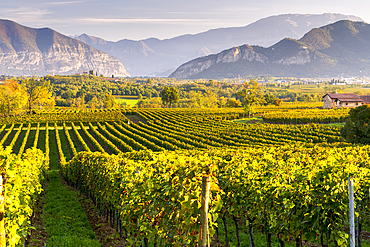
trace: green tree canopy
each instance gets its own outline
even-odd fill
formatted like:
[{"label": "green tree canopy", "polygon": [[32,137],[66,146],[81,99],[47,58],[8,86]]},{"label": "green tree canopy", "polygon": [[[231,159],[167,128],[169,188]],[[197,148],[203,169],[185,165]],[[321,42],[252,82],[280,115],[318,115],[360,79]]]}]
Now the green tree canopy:
[{"label": "green tree canopy", "polygon": [[165,86],[161,93],[162,102],[165,104],[169,104],[171,108],[173,103],[177,103],[179,100],[179,92],[177,88],[173,87]]},{"label": "green tree canopy", "polygon": [[113,108],[118,107],[119,104],[115,102],[115,100],[114,96],[110,94],[106,94],[103,99],[103,104],[104,108]]},{"label": "green tree canopy", "polygon": [[242,105],[244,106],[245,110],[248,115],[248,118],[254,112],[254,108],[258,105],[264,103],[264,96],[262,95],[260,86],[259,86],[257,81],[253,79],[249,80],[244,83],[244,88],[240,91],[236,93],[236,95],[242,98]]},{"label": "green tree canopy", "polygon": [[369,144],[370,142],[370,105],[365,105],[351,109],[349,113],[349,117],[345,125],[341,130],[341,135],[348,141],[352,143],[356,143]]}]

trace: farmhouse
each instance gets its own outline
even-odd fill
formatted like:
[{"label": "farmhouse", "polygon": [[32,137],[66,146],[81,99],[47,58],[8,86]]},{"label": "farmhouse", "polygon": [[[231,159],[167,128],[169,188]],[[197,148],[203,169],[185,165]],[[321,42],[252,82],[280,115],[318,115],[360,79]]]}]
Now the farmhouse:
[{"label": "farmhouse", "polygon": [[370,95],[361,95],[359,96],[353,93],[329,93],[323,96],[324,103],[323,106],[324,109],[332,108],[351,107],[355,107],[360,106],[364,104],[370,104]]}]

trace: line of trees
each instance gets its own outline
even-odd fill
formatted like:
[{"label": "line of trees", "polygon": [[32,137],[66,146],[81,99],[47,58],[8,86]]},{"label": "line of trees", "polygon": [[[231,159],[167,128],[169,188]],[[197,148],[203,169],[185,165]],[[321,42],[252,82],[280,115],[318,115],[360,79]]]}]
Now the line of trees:
[{"label": "line of trees", "polygon": [[[17,95],[17,90],[12,88],[11,92],[1,92],[9,96],[5,101],[9,99],[12,101],[1,105],[4,109],[0,112],[4,114],[6,106],[10,110],[6,115],[12,114],[11,109],[20,109],[27,108],[30,113],[32,108],[40,107],[44,107],[51,104],[43,101],[47,99],[55,98],[55,102],[57,106],[61,106],[83,108],[101,108],[124,107],[125,102],[113,99],[117,96],[124,96],[136,97],[139,101],[136,107],[175,107],[198,108],[233,107],[239,107],[243,104],[249,112],[253,112],[253,104],[264,104],[262,105],[274,104],[279,105],[282,101],[301,101],[305,102],[321,100],[322,94],[318,93],[312,94],[306,94],[286,89],[282,89],[276,90],[265,84],[260,88],[255,96],[252,94],[246,98],[248,91],[245,84],[233,83],[229,81],[209,80],[185,81],[163,78],[129,78],[113,80],[113,79],[91,75],[60,76],[61,75],[52,76],[48,75],[43,78],[31,79],[33,78],[17,78],[23,85],[29,84],[27,91],[28,96],[23,97],[28,99],[27,106],[23,106],[24,102],[17,102],[12,98],[13,94]],[[248,103],[250,96],[258,97],[259,102],[252,103]],[[37,88],[42,89],[44,90],[34,90]],[[53,97],[50,97],[51,91]],[[254,82],[258,80],[250,80]]]}]

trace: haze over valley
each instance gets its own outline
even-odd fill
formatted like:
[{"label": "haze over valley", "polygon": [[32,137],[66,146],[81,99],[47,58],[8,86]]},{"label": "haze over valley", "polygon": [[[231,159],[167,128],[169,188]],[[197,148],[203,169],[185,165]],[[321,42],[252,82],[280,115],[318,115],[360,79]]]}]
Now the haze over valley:
[{"label": "haze over valley", "polygon": [[[168,39],[151,38],[140,40],[123,39],[116,42],[106,40],[86,34],[76,36],[72,39],[49,28],[30,28],[8,20],[0,20],[0,74],[13,75],[77,74],[86,71],[93,70],[96,74],[108,76],[143,76],[156,77],[178,76],[182,78],[193,78],[194,75],[181,75],[177,72],[173,73],[179,66],[196,58],[218,53],[233,47],[244,47],[243,45],[266,47],[274,45],[284,38],[299,39],[313,28],[318,28],[341,20],[364,21],[358,16],[326,13],[324,14],[286,14],[267,17],[242,27],[218,28],[195,34],[186,34]],[[230,68],[231,72],[227,71],[223,74],[207,75],[203,73],[199,75],[212,78],[254,75],[275,73],[274,69],[262,69],[247,65],[243,65],[242,72],[235,73],[235,68]],[[281,68],[278,74],[283,75],[291,73],[291,71]],[[286,57],[290,55],[284,51],[280,51],[279,56]],[[307,75],[302,71],[301,75]]]},{"label": "haze over valley", "polygon": [[116,42],[108,41],[104,39],[83,34],[75,38],[120,59],[128,71],[133,76],[169,76],[179,65],[198,57],[218,53],[226,49],[246,44],[267,47],[272,45],[285,38],[289,38],[298,39],[313,28],[320,27],[341,20],[363,21],[360,17],[348,15],[327,13],[318,15],[287,14],[268,17],[259,20],[243,27],[219,28],[196,34],[187,34],[168,39],[163,40],[152,38],[137,41],[133,40],[123,39]]}]

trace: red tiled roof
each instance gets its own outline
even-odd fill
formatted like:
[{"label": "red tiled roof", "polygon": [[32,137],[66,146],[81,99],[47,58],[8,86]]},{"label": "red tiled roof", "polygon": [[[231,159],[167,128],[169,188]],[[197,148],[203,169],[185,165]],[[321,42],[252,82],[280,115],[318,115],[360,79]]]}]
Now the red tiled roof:
[{"label": "red tiled roof", "polygon": [[359,96],[353,93],[329,93],[323,96],[323,98],[327,95],[331,98],[334,99],[336,99],[342,102],[361,102],[366,104],[370,104],[370,95],[361,95]]},{"label": "red tiled roof", "polygon": [[363,103],[368,104],[370,104],[370,95],[363,95],[359,96]]},{"label": "red tiled roof", "polygon": [[362,102],[362,99],[357,95],[353,93],[327,93],[324,97],[327,95],[330,97],[330,98],[339,100],[343,102]]}]

